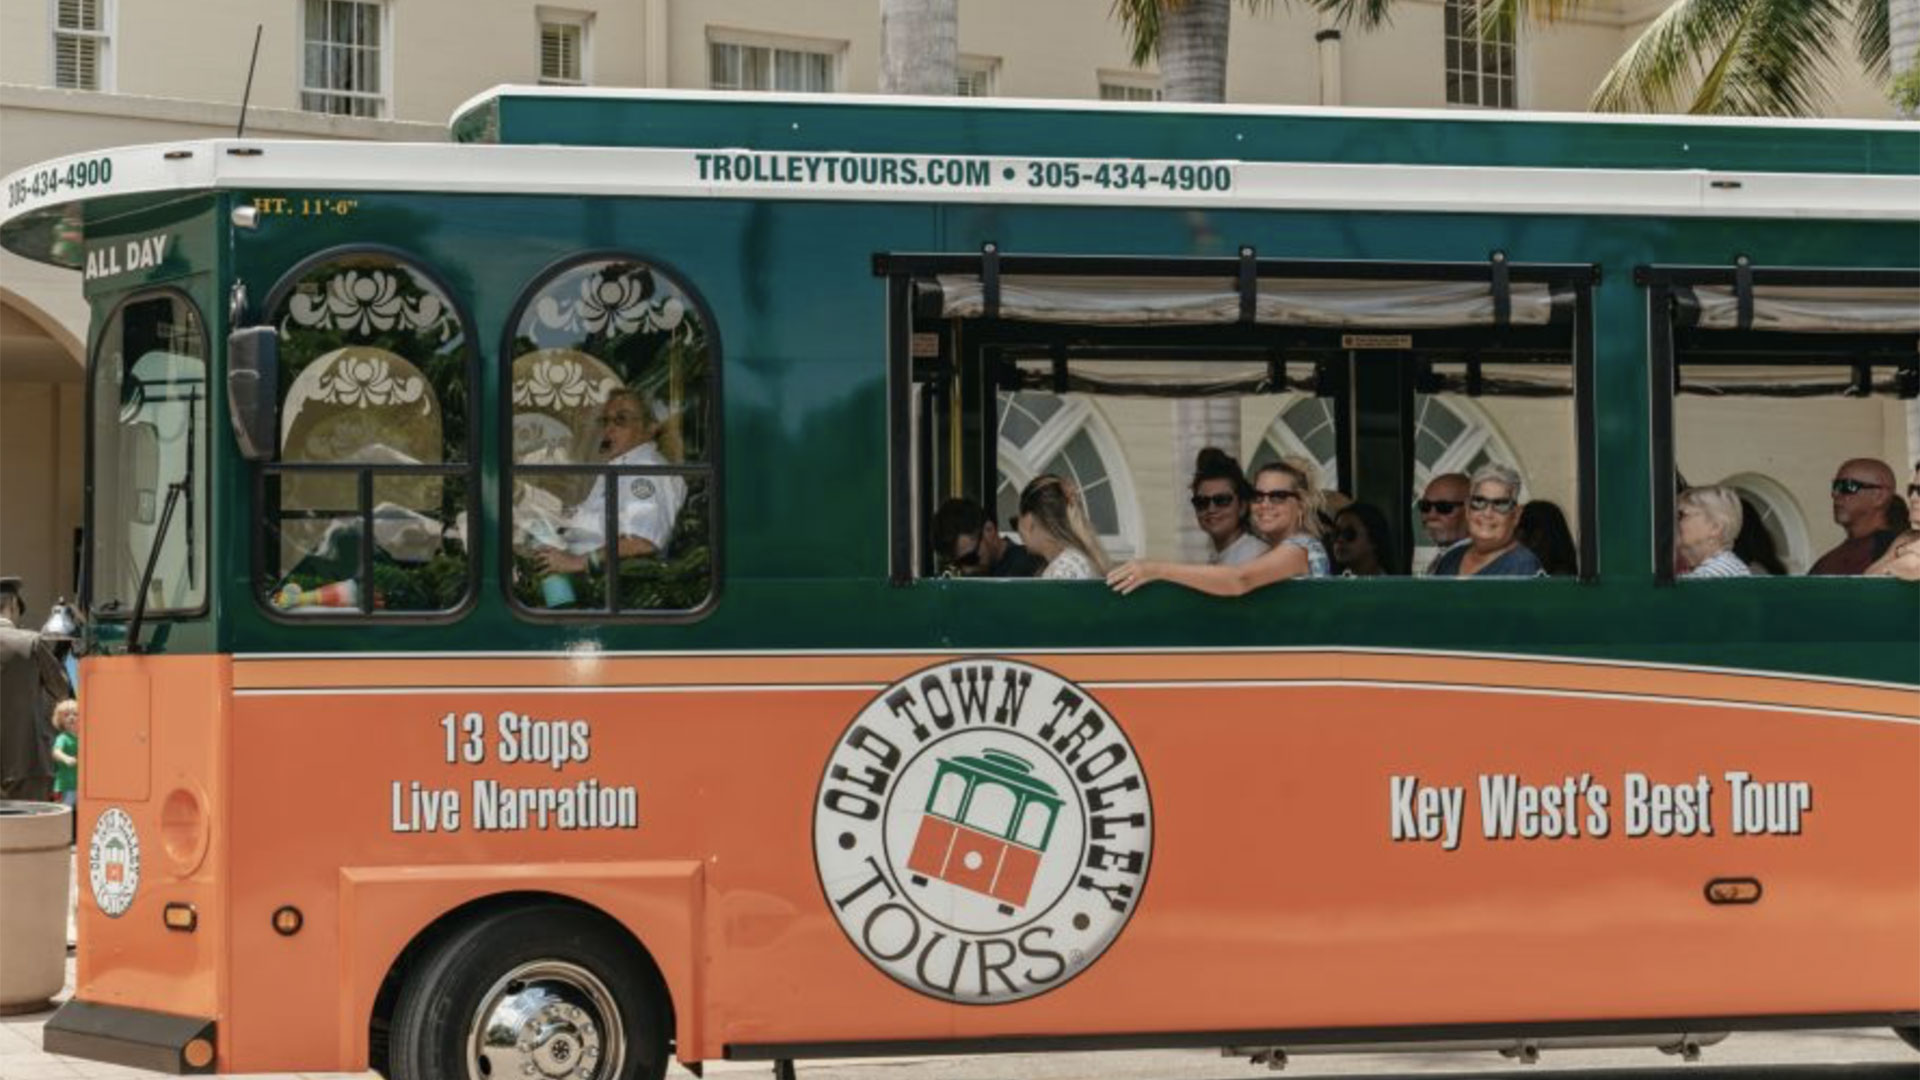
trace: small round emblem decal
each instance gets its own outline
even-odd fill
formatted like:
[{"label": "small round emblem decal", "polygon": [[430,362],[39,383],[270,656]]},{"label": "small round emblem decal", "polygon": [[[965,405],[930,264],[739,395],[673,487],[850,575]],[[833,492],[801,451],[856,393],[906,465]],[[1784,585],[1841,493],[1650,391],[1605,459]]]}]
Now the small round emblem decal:
[{"label": "small round emblem decal", "polygon": [[128,909],[137,891],[140,873],[140,850],[138,834],[129,815],[118,807],[111,807],[101,814],[92,833],[88,854],[89,876],[92,894],[99,909],[109,917],[118,917]]},{"label": "small round emblem decal", "polygon": [[1046,670],[1014,661],[972,658],[927,668],[884,690],[857,715],[833,748],[814,807],[814,852],[825,900],[851,942],[869,961],[900,983],[927,996],[968,1004],[998,1004],[1024,1000],[1063,985],[1093,964],[1118,937],[1140,901],[1152,850],[1152,809],[1142,765],[1121,726],[1087,691]]}]

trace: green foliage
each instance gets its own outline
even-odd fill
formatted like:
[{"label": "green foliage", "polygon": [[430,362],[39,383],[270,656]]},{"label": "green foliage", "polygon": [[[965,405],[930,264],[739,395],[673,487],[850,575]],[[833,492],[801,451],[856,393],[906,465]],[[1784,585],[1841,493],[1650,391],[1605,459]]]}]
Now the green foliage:
[{"label": "green foliage", "polygon": [[1890,100],[1903,116],[1912,117],[1920,113],[1920,55],[1916,55],[1913,63],[1904,74],[1893,80],[1889,87],[1888,94]]}]

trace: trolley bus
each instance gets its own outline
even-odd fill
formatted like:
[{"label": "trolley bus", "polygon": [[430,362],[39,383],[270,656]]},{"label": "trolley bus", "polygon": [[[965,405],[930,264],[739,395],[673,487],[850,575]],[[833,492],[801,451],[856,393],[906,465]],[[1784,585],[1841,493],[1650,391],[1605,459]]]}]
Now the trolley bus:
[{"label": "trolley bus", "polygon": [[[212,140],[116,149],[43,164],[8,177],[0,240],[15,254],[73,268],[90,304],[80,939],[76,993],[46,1025],[48,1049],[180,1072],[377,1069],[392,1077],[650,1077],[679,1062],[1055,1048],[1505,1045],[1623,1038],[1691,1050],[1722,1031],[1920,1023],[1920,603],[1911,583],[1812,576],[1786,531],[1787,575],[1675,580],[1675,487],[1768,470],[1823,515],[1836,460],[1879,458],[1905,478],[1920,371],[1920,144],[1909,125],[497,89],[462,107],[451,146]],[[1101,584],[950,576],[930,523],[943,500],[972,498],[999,520],[1032,474],[1068,473],[1112,556],[1174,557],[1188,493],[1180,418],[1213,410],[1241,418],[1238,457],[1304,453],[1393,525],[1387,576],[1292,581],[1228,600],[1161,585],[1122,597]],[[1416,575],[1423,481],[1492,460],[1516,466],[1571,522],[1578,572],[1489,582]],[[1824,518],[1802,525],[1818,548],[1841,539]]]}]

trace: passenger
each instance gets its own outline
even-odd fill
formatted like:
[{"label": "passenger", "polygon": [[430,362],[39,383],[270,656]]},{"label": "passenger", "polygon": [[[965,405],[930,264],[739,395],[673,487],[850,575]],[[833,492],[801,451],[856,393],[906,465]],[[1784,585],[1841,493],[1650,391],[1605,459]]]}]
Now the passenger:
[{"label": "passenger", "polygon": [[1890,544],[1887,552],[1865,570],[1866,575],[1899,577],[1905,580],[1920,580],[1920,461],[1916,461],[1914,477],[1906,489],[1907,529]]},{"label": "passenger", "polygon": [[1392,573],[1385,563],[1393,551],[1390,526],[1382,512],[1367,503],[1352,503],[1335,515],[1335,526],[1330,539],[1331,562],[1335,571],[1346,576],[1383,576]]},{"label": "passenger", "polygon": [[[617,506],[618,558],[663,556],[678,512],[685,498],[685,482],[681,477],[653,475],[617,477],[620,490]],[[602,405],[598,419],[602,434],[598,448],[603,459],[612,465],[663,466],[672,464],[661,445],[673,446],[662,416],[643,394],[630,389],[615,390]],[[546,574],[570,574],[598,568],[605,549],[606,478],[596,478],[586,497],[569,512],[558,535],[538,544],[538,557]]]},{"label": "passenger", "polygon": [[1547,574],[1553,576],[1579,576],[1577,548],[1567,519],[1556,503],[1544,500],[1532,500],[1523,507],[1516,532],[1520,542],[1533,552]]},{"label": "passenger", "polygon": [[1688,578],[1721,578],[1749,576],[1751,571],[1732,549],[1744,519],[1744,510],[1737,494],[1723,485],[1688,489],[1679,495],[1677,501],[1676,548],[1681,561],[1689,568],[1680,576]]},{"label": "passenger", "polygon": [[1789,572],[1778,554],[1773,536],[1766,528],[1759,510],[1747,498],[1741,497],[1742,523],[1732,551],[1748,568],[1752,575],[1783,576]]},{"label": "passenger", "polygon": [[1847,539],[1820,557],[1809,571],[1810,575],[1860,575],[1884,555],[1906,526],[1905,506],[1895,499],[1895,478],[1890,466],[1876,459],[1856,458],[1842,463],[1831,485],[1833,520],[1847,532]]},{"label": "passenger", "polygon": [[1442,577],[1536,576],[1543,570],[1537,557],[1516,538],[1521,490],[1519,473],[1504,464],[1487,463],[1473,473],[1468,504],[1468,538],[1447,549],[1434,561],[1432,575]]},{"label": "passenger", "polygon": [[1011,578],[1032,577],[1039,573],[1045,563],[1025,547],[1006,538],[981,505],[969,499],[953,498],[942,504],[935,514],[933,525],[933,544],[948,573],[960,576]]},{"label": "passenger", "polygon": [[1150,581],[1164,580],[1213,595],[1238,596],[1272,583],[1298,577],[1327,577],[1331,571],[1328,557],[1317,535],[1321,497],[1313,481],[1312,464],[1292,458],[1262,466],[1255,474],[1250,500],[1253,525],[1273,548],[1250,562],[1236,566],[1187,564],[1146,560],[1131,561],[1106,575],[1109,585],[1125,596]]},{"label": "passenger", "polygon": [[1018,523],[1021,535],[1033,552],[1047,560],[1047,566],[1038,576],[1043,579],[1097,579],[1105,573],[1107,564],[1104,552],[1077,498],[1077,489],[1068,481],[1053,474],[1043,474],[1028,483],[1020,495]]},{"label": "passenger", "polygon": [[1239,465],[1232,457],[1214,446],[1199,451],[1191,484],[1191,501],[1198,525],[1212,543],[1207,562],[1214,565],[1241,565],[1266,552],[1270,546],[1249,528],[1247,500],[1251,487]]},{"label": "passenger", "polygon": [[[1448,548],[1464,540],[1467,536],[1466,506],[1469,489],[1468,477],[1460,473],[1445,473],[1431,479],[1416,504],[1424,528],[1432,544],[1442,549],[1441,554]],[[1440,559],[1438,554],[1427,564],[1426,573],[1431,574]]]}]

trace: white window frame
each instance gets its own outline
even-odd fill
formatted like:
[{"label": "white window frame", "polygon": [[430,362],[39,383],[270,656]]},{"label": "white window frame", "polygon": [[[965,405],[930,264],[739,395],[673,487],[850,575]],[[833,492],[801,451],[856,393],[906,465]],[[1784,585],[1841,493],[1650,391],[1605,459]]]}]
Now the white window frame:
[{"label": "white window frame", "polygon": [[[376,69],[381,89],[377,92],[346,90],[310,84],[308,79],[306,18],[309,0],[296,0],[296,23],[299,35],[299,58],[296,67],[296,98],[302,111],[324,116],[337,116],[370,119],[392,119],[396,115],[392,98],[394,42],[391,0],[326,0],[326,2],[345,2],[374,7],[379,11],[379,38]],[[351,112],[341,113],[326,109],[308,108],[307,95],[374,101],[377,109],[370,117]]]},{"label": "white window frame", "polygon": [[1817,557],[1813,547],[1807,520],[1791,492],[1784,484],[1765,474],[1748,472],[1731,476],[1719,482],[1752,502],[1764,513],[1770,513],[1779,527],[1777,539],[1783,542],[1776,552],[1790,575],[1804,574]]},{"label": "white window frame", "polygon": [[[1099,69],[1096,73],[1096,99],[1135,102],[1164,100],[1164,81],[1158,73],[1127,70]],[[1109,87],[1123,92],[1127,96],[1108,97],[1106,92]]]},{"label": "white window frame", "polygon": [[[1490,42],[1478,33],[1480,16],[1485,6],[1477,0],[1441,0],[1443,8],[1442,93],[1447,108],[1514,111],[1521,108],[1521,20],[1516,18],[1511,28],[1512,38],[1507,42]],[[1506,84],[1509,97],[1507,104],[1488,104],[1482,99],[1472,103],[1452,100],[1446,81],[1456,73],[1465,76],[1470,71],[1476,82],[1476,98],[1480,98],[1487,77],[1484,48],[1485,44],[1504,45],[1512,51],[1505,75],[1493,76]],[[1464,45],[1471,40],[1476,46],[1473,65],[1470,70],[1464,62],[1458,68],[1447,65],[1446,47],[1456,39]],[[1448,10],[1458,10],[1461,26],[1470,11],[1475,22],[1476,36],[1470,40],[1462,34],[1447,35],[1444,19]]]},{"label": "white window frame", "polygon": [[[956,59],[956,95],[962,97],[985,98],[997,96],[999,72],[1002,61],[997,57],[963,54]],[[963,84],[977,83],[977,92],[967,92],[960,90]]]},{"label": "white window frame", "polygon": [[[1139,493],[1115,427],[1084,397],[1071,394],[1059,396],[1061,406],[1023,446],[1002,435],[997,440],[997,457],[1000,476],[1018,491],[1042,471],[1081,432],[1086,431],[1101,462],[1117,511],[1119,532],[1099,534],[1100,543],[1110,559],[1117,562],[1139,557],[1145,549],[1145,531]],[[990,517],[998,513],[998,483],[986,502]]]},{"label": "white window frame", "polygon": [[708,27],[706,54],[707,69],[706,85],[711,89],[737,90],[741,92],[815,92],[811,91],[784,91],[771,88],[773,70],[769,69],[769,89],[763,91],[749,90],[739,87],[721,87],[716,85],[713,64],[714,46],[768,50],[768,64],[777,63],[774,54],[782,51],[826,56],[828,60],[828,86],[821,92],[836,93],[843,89],[845,74],[845,55],[849,44],[845,40],[825,39],[771,34],[748,30]]},{"label": "white window frame", "polygon": [[[99,29],[91,31],[63,28],[60,23],[61,0],[48,0],[49,54],[48,85],[56,88],[81,90],[93,92],[111,92],[114,88],[113,39],[115,35],[117,10],[116,0],[97,0]],[[76,38],[94,41],[97,45],[94,60],[95,86],[62,87],[59,82],[60,42],[66,38]]]},{"label": "white window frame", "polygon": [[[543,85],[584,86],[593,84],[592,58],[593,13],[579,10],[551,8],[542,6],[536,8],[536,61],[537,81]],[[577,76],[571,79],[549,75],[545,68],[545,36],[549,26],[577,29]]]}]

